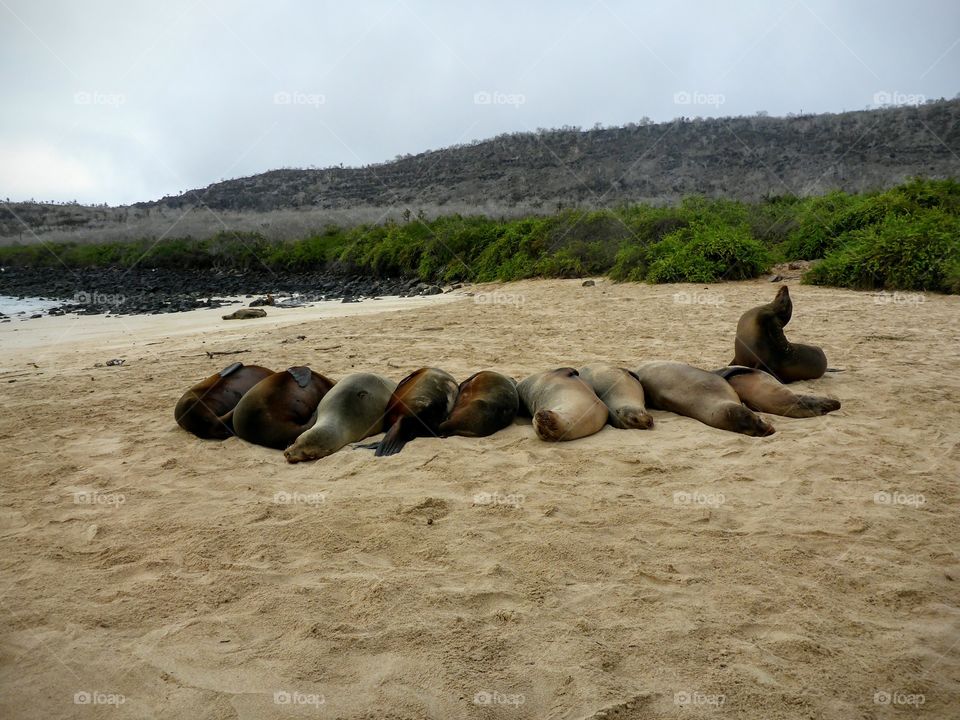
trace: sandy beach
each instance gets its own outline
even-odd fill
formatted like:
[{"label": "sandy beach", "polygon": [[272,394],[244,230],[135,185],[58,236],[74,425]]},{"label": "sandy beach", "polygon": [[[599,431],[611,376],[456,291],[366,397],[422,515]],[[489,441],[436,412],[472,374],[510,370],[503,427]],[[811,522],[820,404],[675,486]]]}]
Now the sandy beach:
[{"label": "sandy beach", "polygon": [[819,419],[766,417],[778,430],[771,438],[753,438],[713,429],[691,419],[656,411],[653,431],[616,430],[564,444],[541,443],[523,421],[487,439],[418,439],[393,458],[350,447],[322,461],[289,466],[281,453],[242,442],[198,440],[174,424],[173,406],[184,389],[235,360],[279,369],[304,363],[335,379],[362,369],[400,378],[422,365],[441,366],[461,380],[486,367],[520,378],[542,369],[604,361],[632,368],[647,360],[678,360],[710,369],[728,364],[739,314],[772,298],[777,286],[761,280],[710,286],[614,284],[598,277],[595,288],[560,279],[471,287],[447,295],[275,310],[259,321],[221,321],[225,308],[162,316],[52,317],[0,325],[2,504],[0,508],[0,716],[7,718],[528,718],[532,719],[639,718],[951,718],[960,713],[960,405],[960,297],[875,294],[789,284],[795,307],[788,338],[822,345],[836,373],[793,389],[839,398],[843,409]]}]

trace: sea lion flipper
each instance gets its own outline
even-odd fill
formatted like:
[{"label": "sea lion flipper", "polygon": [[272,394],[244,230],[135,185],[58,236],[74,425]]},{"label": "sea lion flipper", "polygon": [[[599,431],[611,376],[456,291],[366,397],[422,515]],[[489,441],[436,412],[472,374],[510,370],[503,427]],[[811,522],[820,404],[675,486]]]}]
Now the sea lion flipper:
[{"label": "sea lion flipper", "polygon": [[220,371],[219,375],[222,379],[233,373],[244,366],[242,362],[235,362]]},{"label": "sea lion flipper", "polygon": [[640,379],[637,373],[633,371],[626,368],[621,368],[623,371],[635,378],[639,383]]},{"label": "sea lion flipper", "polygon": [[295,380],[301,388],[306,388],[310,383],[312,376],[312,372],[309,367],[303,366],[297,366],[286,369],[287,371]]},{"label": "sea lion flipper", "polygon": [[218,417],[219,421],[229,430],[229,435],[234,435],[235,433],[233,426],[233,418],[235,411],[235,407],[227,413]]},{"label": "sea lion flipper", "polygon": [[405,445],[408,439],[403,431],[403,417],[388,430],[384,437],[377,446],[375,456],[379,457],[393,455],[399,453]]},{"label": "sea lion flipper", "polygon": [[711,372],[727,380],[735,376],[755,373],[764,371],[758,368],[751,368],[739,365],[731,365],[711,371]]}]

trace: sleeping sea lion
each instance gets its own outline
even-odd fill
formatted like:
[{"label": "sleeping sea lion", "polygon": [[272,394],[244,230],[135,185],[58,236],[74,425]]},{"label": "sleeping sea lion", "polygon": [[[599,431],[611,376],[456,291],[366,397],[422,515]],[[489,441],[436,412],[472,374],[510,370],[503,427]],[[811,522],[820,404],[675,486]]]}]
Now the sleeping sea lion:
[{"label": "sleeping sea lion", "polygon": [[317,406],[328,390],[334,386],[335,382],[303,365],[274,373],[261,381],[241,398],[234,411],[233,422],[236,434],[243,439],[256,444],[281,450],[289,446],[298,436],[311,427],[316,417]]},{"label": "sleeping sea lion", "polygon": [[827,397],[795,394],[773,376],[762,370],[738,366],[729,366],[712,372],[727,380],[738,395],[743,403],[753,410],[788,417],[798,418],[820,416],[841,408],[840,401]]},{"label": "sleeping sea lion", "polygon": [[263,379],[272,374],[272,370],[254,365],[246,366],[238,361],[202,381],[185,392],[176,405],[174,413],[176,421],[182,428],[201,438],[210,439],[224,439],[233,435],[232,414],[241,397]]},{"label": "sleeping sea lion", "polygon": [[456,435],[470,437],[482,437],[490,435],[506,427],[512,423],[517,413],[519,405],[516,383],[513,379],[492,371],[482,371],[475,374],[460,384],[457,399],[448,419],[441,423],[438,429],[441,436]]},{"label": "sleeping sea lion", "polygon": [[771,303],[753,308],[742,315],[737,326],[735,345],[735,355],[730,365],[760,368],[785,383],[822,377],[827,368],[827,359],[822,349],[815,346],[788,342],[782,329],[791,321],[792,305],[788,287],[784,285],[779,290],[775,298]]},{"label": "sleeping sea lion", "polygon": [[596,364],[579,369],[579,375],[588,384],[607,407],[609,412],[608,423],[614,427],[622,429],[636,428],[641,429],[650,429],[653,425],[653,417],[646,411],[643,387],[635,373],[626,369],[603,364]]},{"label": "sleeping sea lion", "polygon": [[458,384],[450,374],[437,368],[421,368],[403,379],[397,386],[388,403],[384,423],[386,434],[377,446],[375,456],[393,455],[400,452],[405,444],[418,436],[439,436],[439,425],[448,417],[454,406],[458,392]]},{"label": "sleeping sea lion", "polygon": [[223,320],[246,319],[251,319],[255,318],[266,317],[267,312],[259,308],[240,308],[229,314],[221,316]]},{"label": "sleeping sea lion", "polygon": [[518,384],[517,388],[523,408],[533,419],[533,425],[537,436],[546,441],[567,441],[589,436],[601,430],[607,422],[609,411],[587,383],[579,375],[577,370],[568,367],[538,373],[528,377]]},{"label": "sleeping sea lion", "polygon": [[740,397],[730,384],[719,375],[681,363],[673,362],[653,362],[642,365],[636,372],[642,384],[650,408],[664,410],[693,418],[713,427],[753,436],[766,436],[775,433],[774,428],[742,404]]},{"label": "sleeping sea lion", "polygon": [[355,373],[342,379],[321,399],[316,412],[316,420],[312,427],[301,434],[283,453],[290,463],[326,457],[348,444],[382,432],[386,406],[398,384],[384,377],[368,373]]}]

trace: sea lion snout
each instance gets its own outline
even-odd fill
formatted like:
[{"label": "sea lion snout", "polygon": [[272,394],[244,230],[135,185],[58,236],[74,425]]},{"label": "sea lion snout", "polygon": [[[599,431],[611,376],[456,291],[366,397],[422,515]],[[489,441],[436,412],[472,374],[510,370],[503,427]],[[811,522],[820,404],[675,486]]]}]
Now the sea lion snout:
[{"label": "sea lion snout", "polygon": [[728,416],[730,423],[730,428],[737,432],[751,436],[758,437],[764,437],[772,435],[776,432],[775,428],[758,415],[741,405],[732,407],[729,412]]},{"label": "sea lion snout", "polygon": [[644,429],[649,429],[653,427],[654,421],[651,415],[646,411],[636,408],[625,407],[616,409],[616,417],[620,420],[621,426],[625,428]]},{"label": "sea lion snout", "polygon": [[297,463],[308,459],[306,453],[300,448],[292,446],[284,450],[284,456],[289,463]]},{"label": "sea lion snout", "polygon": [[335,450],[305,443],[296,442],[292,445],[284,450],[284,455],[287,462],[292,464],[325,458]]}]

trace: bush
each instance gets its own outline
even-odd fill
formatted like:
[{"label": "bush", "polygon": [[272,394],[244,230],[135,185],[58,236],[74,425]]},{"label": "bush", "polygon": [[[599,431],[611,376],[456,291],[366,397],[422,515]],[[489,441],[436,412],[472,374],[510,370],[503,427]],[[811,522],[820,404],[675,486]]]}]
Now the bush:
[{"label": "bush", "polygon": [[0,264],[47,267],[131,266],[258,270],[266,267],[289,272],[324,270],[380,276],[415,276],[425,281],[505,281],[536,277],[575,277],[608,273],[616,281],[705,282],[756,277],[775,261],[827,258],[806,276],[809,282],[847,286],[960,291],[960,259],[956,251],[960,210],[960,182],[917,178],[885,192],[859,195],[836,192],[814,199],[779,195],[754,204],[700,197],[687,198],[677,207],[623,205],[611,210],[568,209],[556,214],[510,220],[454,214],[434,218],[341,228],[330,226],[299,240],[273,241],[256,232],[222,232],[206,239],[174,238],[91,244],[62,243],[54,249],[38,245],[0,247]]},{"label": "bush", "polygon": [[647,254],[649,269],[646,275],[648,281],[657,283],[674,282],[713,282],[753,278],[767,270],[770,265],[769,255],[766,249],[751,236],[747,228],[743,226],[711,226],[698,222],[687,228],[670,234],[660,242],[650,247]]},{"label": "bush", "polygon": [[849,233],[844,246],[836,250],[805,274],[804,281],[812,284],[833,285],[861,289],[894,289],[957,292],[960,281],[960,219],[940,209],[929,209],[906,216],[892,215],[874,226]]},{"label": "bush", "polygon": [[835,192],[820,198],[805,200],[798,214],[798,226],[789,236],[783,247],[784,258],[809,260],[823,258],[849,242],[848,234],[869,228],[895,216],[913,215],[931,209],[938,208],[952,215],[960,215],[960,183],[950,179],[938,180],[915,178],[909,182],[882,193],[856,196],[840,192]]},{"label": "bush", "polygon": [[853,224],[848,216],[853,215],[864,198],[837,191],[822,197],[806,199],[798,208],[796,218],[797,222],[796,229],[789,234],[782,250],[783,256],[787,258],[809,260],[822,258],[832,247],[840,231],[837,226],[840,222],[840,218],[846,218],[845,229],[853,229]]},{"label": "bush", "polygon": [[615,281],[645,281],[649,269],[648,254],[648,246],[632,244],[624,247],[618,252],[613,266],[610,272],[610,277]]}]

